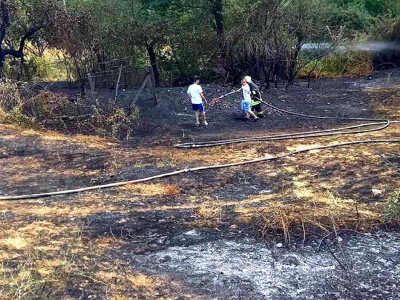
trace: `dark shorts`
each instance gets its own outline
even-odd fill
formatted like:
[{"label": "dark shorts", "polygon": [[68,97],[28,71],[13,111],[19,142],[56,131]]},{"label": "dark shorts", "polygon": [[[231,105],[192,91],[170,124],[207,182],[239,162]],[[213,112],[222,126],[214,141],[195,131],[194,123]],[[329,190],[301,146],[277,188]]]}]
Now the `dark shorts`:
[{"label": "dark shorts", "polygon": [[192,107],[193,111],[198,111],[203,112],[204,110],[203,104],[192,104]]}]

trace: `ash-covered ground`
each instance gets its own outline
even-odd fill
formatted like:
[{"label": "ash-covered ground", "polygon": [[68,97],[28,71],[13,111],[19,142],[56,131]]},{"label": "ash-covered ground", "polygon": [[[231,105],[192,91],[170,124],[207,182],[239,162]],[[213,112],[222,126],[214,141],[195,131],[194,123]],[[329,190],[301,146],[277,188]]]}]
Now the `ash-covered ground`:
[{"label": "ash-covered ground", "polygon": [[135,257],[132,267],[148,274],[165,274],[173,280],[179,280],[195,295],[203,299],[269,299],[273,300],[294,299],[386,299],[400,299],[400,233],[355,234],[324,240],[319,250],[319,243],[315,242],[305,246],[294,246],[288,249],[279,244],[267,246],[252,239],[222,240],[200,242],[204,237],[200,231],[193,230],[185,233],[179,238],[194,242],[189,246],[174,246],[158,252]]}]

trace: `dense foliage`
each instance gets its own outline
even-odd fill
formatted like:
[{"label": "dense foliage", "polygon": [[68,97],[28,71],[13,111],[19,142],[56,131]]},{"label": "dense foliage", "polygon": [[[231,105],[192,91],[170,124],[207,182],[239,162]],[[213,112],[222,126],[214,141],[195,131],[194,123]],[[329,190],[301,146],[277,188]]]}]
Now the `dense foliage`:
[{"label": "dense foliage", "polygon": [[[2,0],[1,16],[3,21],[0,29],[5,31],[1,48],[18,49],[21,39],[30,29],[45,26],[30,36],[23,53],[24,67],[16,63],[20,56],[6,55],[5,73],[9,76],[22,76],[26,79],[43,76],[41,72],[52,68],[39,65],[50,61],[43,58],[47,49],[53,49],[51,64],[67,61],[75,79],[83,79],[87,73],[104,71],[107,67],[106,62],[123,58],[133,67],[152,64],[157,83],[168,85],[185,82],[185,77],[195,73],[202,75],[210,80],[216,78],[237,81],[244,73],[271,81],[283,80],[289,83],[306,70],[319,69],[312,64],[331,54],[331,49],[321,49],[309,55],[302,55],[300,50],[305,43],[327,43],[335,45],[371,39],[399,42],[400,2],[396,0],[263,0],[245,2],[234,0],[119,0]],[[53,61],[56,54],[58,62]]]}]

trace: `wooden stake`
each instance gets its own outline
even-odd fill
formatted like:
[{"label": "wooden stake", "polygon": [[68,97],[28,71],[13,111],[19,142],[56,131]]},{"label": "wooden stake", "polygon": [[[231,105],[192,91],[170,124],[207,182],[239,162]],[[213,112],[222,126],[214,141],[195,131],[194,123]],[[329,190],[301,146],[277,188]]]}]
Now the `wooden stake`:
[{"label": "wooden stake", "polygon": [[154,72],[152,67],[151,65],[147,67],[150,76],[151,88],[150,86],[151,95],[153,99],[154,103],[152,104],[156,105],[157,103],[157,99],[156,88]]},{"label": "wooden stake", "polygon": [[118,78],[116,86],[116,90],[115,95],[114,103],[116,103],[119,89],[119,85],[121,77],[122,71],[123,66],[121,65],[120,65]]},{"label": "wooden stake", "polygon": [[95,84],[94,79],[90,73],[87,73],[87,75],[90,87],[91,92],[91,96],[93,97],[95,92]]},{"label": "wooden stake", "polygon": [[146,85],[150,80],[150,78],[149,74],[147,74],[138,92],[135,96],[134,100],[132,101],[130,107],[131,105],[131,109],[136,103],[136,102],[138,99],[140,95],[143,91]]}]

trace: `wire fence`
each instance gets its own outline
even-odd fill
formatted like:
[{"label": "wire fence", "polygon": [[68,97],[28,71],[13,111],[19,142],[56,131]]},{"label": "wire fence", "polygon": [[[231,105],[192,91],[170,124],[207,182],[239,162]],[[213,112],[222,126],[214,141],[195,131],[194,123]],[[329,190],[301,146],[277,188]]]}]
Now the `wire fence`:
[{"label": "wire fence", "polygon": [[89,84],[93,85],[94,88],[99,89],[105,88],[114,89],[118,87],[127,88],[131,88],[140,87],[148,72],[147,68],[132,68],[128,66],[121,65],[109,68],[105,71],[98,72],[94,73],[87,73],[85,79],[87,79]]},{"label": "wire fence", "polygon": [[[139,103],[146,105],[153,105],[157,103],[157,99],[155,81],[153,70],[151,66],[136,67],[131,65],[130,61],[131,57],[124,57],[102,62],[83,64],[79,66],[75,65],[72,60],[64,59],[40,64],[41,68],[45,70],[56,70],[64,74],[64,78],[57,80],[46,80],[46,77],[39,76],[34,79],[27,81],[32,88],[32,91],[37,93],[43,90],[63,91],[71,98],[76,97],[89,99],[88,103],[92,103],[93,101],[106,103],[111,100],[117,104],[127,108]],[[20,65],[16,65],[7,76],[10,81],[20,82],[23,77],[23,70]]]},{"label": "wire fence", "polygon": [[118,68],[118,66],[110,67],[105,71],[94,73],[87,73],[87,77],[86,77],[90,94],[92,98],[96,98],[100,94],[104,94],[106,89],[110,93],[109,98],[113,99],[114,102],[124,107],[132,107],[133,105],[140,104],[150,106],[157,104],[157,99],[155,82],[153,70],[151,66],[148,66],[144,68],[132,68],[126,65],[121,64]]}]

